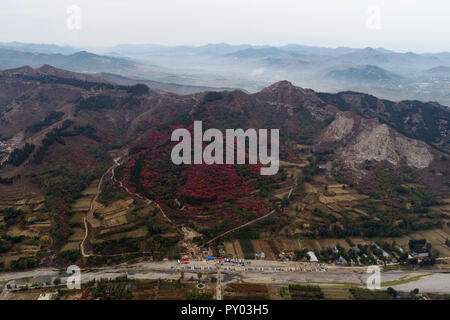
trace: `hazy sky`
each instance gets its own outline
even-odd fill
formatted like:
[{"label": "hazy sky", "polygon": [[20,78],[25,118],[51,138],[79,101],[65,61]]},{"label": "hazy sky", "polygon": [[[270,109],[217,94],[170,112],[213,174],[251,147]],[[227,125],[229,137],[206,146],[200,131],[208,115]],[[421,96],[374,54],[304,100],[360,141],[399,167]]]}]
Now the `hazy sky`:
[{"label": "hazy sky", "polygon": [[[199,45],[218,42],[281,45],[291,43],[326,46],[381,47],[401,51],[429,52],[450,51],[450,0],[308,0],[112,0],[2,0],[0,6],[0,41],[12,41],[65,44],[76,46],[109,46],[121,43],[149,43],[173,45]],[[70,29],[67,25],[68,18],[67,7],[75,5],[81,9],[80,29]],[[69,24],[74,27],[73,15]]]}]

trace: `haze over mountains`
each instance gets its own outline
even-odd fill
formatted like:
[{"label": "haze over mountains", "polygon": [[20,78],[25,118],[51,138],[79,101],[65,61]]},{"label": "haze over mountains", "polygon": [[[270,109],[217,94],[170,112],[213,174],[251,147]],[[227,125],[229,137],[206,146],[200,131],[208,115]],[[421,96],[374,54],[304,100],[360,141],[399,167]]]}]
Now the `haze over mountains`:
[{"label": "haze over mountains", "polygon": [[[442,7],[442,0],[378,1],[346,0],[291,1],[287,0],[241,1],[182,0],[150,1],[87,1],[21,0],[2,3],[0,50],[0,300],[185,300],[170,310],[161,305],[162,312],[186,316],[219,316],[222,310],[195,306],[190,300],[256,301],[295,300],[450,300],[450,41],[450,2]],[[226,314],[263,316],[279,312],[271,304],[237,304]]]},{"label": "haze over mountains", "polygon": [[95,49],[96,54],[74,48],[51,45],[15,43],[0,43],[0,69],[16,68],[25,65],[36,67],[46,64],[76,72],[103,73],[106,80],[131,84],[135,81],[149,80],[158,89],[182,94],[202,91],[213,88],[225,89],[236,88],[252,92],[257,91],[276,81],[287,80],[298,86],[311,88],[319,91],[334,92],[348,90],[368,93],[392,100],[411,99],[425,101],[436,101],[444,105],[450,105],[450,53],[416,54],[412,52],[401,53],[379,48],[369,48],[360,49],[344,47],[330,48],[306,46],[293,44],[278,47],[266,46],[211,44],[197,47],[191,46],[171,46],[122,44],[111,48]]}]

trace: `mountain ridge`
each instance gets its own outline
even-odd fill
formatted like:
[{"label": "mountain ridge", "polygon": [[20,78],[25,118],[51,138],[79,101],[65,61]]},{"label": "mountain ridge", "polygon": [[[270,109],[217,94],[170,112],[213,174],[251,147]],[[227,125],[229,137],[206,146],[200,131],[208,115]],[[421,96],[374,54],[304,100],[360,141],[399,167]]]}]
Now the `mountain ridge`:
[{"label": "mountain ridge", "polygon": [[[34,230],[40,226],[33,221],[45,221],[47,228],[39,232],[45,253],[35,260],[42,264],[57,265],[62,254],[80,247],[73,238],[88,225],[88,236],[83,242],[83,250],[101,259],[124,252],[149,250],[159,257],[163,254],[176,256],[183,241],[176,225],[188,228],[205,241],[272,212],[271,217],[239,232],[245,240],[261,233],[276,239],[289,233],[308,238],[364,236],[399,237],[412,231],[436,228],[447,221],[445,213],[434,212],[440,204],[435,195],[444,192],[449,185],[449,156],[430,145],[448,148],[448,134],[441,135],[440,129],[449,129],[449,110],[437,104],[414,101],[392,102],[357,92],[323,93],[294,86],[290,81],[279,81],[251,95],[242,91],[211,91],[182,95],[158,92],[142,84],[127,86],[108,82],[86,81],[83,74],[77,75],[48,66],[37,69],[25,67],[0,73],[0,204],[19,216],[7,219],[12,228],[17,228],[23,214],[23,229]],[[201,120],[205,128],[216,128],[222,131],[228,128],[280,129],[280,170],[275,176],[259,175],[260,165],[174,165],[171,160],[171,133],[176,127],[193,130],[193,120]],[[98,197],[91,210],[92,190],[96,190]],[[171,236],[160,238],[158,228],[162,228]],[[285,214],[284,209],[294,212],[292,216]],[[110,214],[120,208],[121,215]],[[159,251],[154,248],[176,251]]]}]

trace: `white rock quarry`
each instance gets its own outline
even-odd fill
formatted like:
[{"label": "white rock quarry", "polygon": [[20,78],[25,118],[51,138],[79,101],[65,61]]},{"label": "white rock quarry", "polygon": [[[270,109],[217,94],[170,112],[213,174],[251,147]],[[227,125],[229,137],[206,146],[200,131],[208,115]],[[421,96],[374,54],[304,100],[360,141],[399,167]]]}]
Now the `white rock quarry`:
[{"label": "white rock quarry", "polygon": [[326,129],[321,138],[330,141],[337,141],[341,140],[351,133],[353,129],[355,121],[352,117],[348,117],[343,113],[337,114],[335,119]]},{"label": "white rock quarry", "polygon": [[358,116],[351,112],[337,114],[336,119],[325,129],[320,138],[321,142],[342,142],[343,144],[341,148],[338,152],[343,161],[353,168],[355,164],[360,164],[367,160],[383,161],[387,161],[395,166],[400,165],[403,161],[409,166],[419,169],[428,167],[434,158],[431,148],[424,142],[408,138],[398,133],[387,125],[381,123],[376,119],[366,119]]}]

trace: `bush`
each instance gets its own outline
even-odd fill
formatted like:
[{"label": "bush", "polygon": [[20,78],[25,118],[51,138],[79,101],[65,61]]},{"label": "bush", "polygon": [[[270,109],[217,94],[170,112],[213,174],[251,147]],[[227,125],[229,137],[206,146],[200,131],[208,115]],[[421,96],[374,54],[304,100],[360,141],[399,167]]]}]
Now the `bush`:
[{"label": "bush", "polygon": [[77,261],[80,258],[81,254],[79,250],[67,250],[62,252],[59,254],[70,262],[73,263]]},{"label": "bush", "polygon": [[50,111],[47,115],[42,121],[39,121],[31,125],[26,128],[26,131],[33,132],[37,132],[44,128],[49,126],[59,121],[60,121],[64,114],[63,112],[54,111]]},{"label": "bush", "polygon": [[21,217],[24,213],[21,209],[17,210],[13,208],[6,208],[0,211],[0,213],[4,216],[4,220],[7,226],[9,226],[18,223],[19,217]]},{"label": "bush", "polygon": [[27,257],[23,257],[13,261],[11,263],[11,270],[15,271],[16,270],[24,270],[33,268],[36,266],[36,262],[35,258]]},{"label": "bush", "polygon": [[7,163],[17,166],[21,165],[29,156],[33,151],[36,147],[32,144],[26,143],[24,147],[21,149],[14,149],[10,155],[9,156]]},{"label": "bush", "polygon": [[320,287],[319,286],[299,285],[289,285],[288,287],[290,292],[292,300],[319,300],[324,299],[324,295]]},{"label": "bush", "polygon": [[137,85],[129,86],[121,86],[120,89],[124,90],[128,93],[134,96],[137,95],[149,94],[150,91],[148,86],[144,84],[135,84]]},{"label": "bush", "polygon": [[98,110],[114,108],[116,104],[115,103],[111,97],[106,95],[97,95],[95,96],[89,97],[80,101],[77,106],[77,110]]}]

